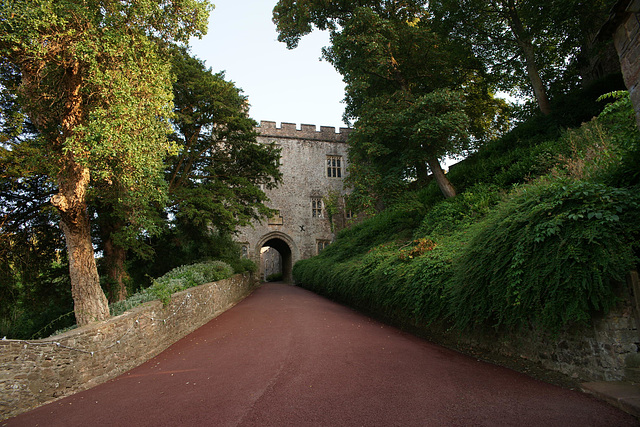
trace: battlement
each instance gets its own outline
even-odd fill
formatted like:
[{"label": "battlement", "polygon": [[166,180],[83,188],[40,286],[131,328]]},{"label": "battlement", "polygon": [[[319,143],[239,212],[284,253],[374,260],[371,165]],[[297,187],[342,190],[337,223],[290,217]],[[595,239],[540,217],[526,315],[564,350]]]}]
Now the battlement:
[{"label": "battlement", "polygon": [[352,129],[340,127],[337,133],[335,127],[321,126],[319,132],[315,125],[303,124],[299,130],[296,124],[283,122],[279,128],[276,126],[276,122],[270,121],[261,121],[258,131],[261,136],[268,137],[313,140],[335,142],[346,142],[348,136]]}]

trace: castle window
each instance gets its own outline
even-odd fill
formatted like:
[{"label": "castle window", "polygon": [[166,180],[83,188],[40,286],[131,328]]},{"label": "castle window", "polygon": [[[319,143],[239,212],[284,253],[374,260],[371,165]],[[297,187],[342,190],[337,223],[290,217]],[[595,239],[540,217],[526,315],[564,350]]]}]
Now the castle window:
[{"label": "castle window", "polygon": [[331,178],[342,178],[342,156],[327,156],[327,176]]},{"label": "castle window", "polygon": [[318,254],[327,247],[330,243],[330,241],[326,240],[317,240],[317,254]]},{"label": "castle window", "polygon": [[311,199],[312,205],[312,217],[315,218],[323,218],[323,203],[321,198],[313,198]]},{"label": "castle window", "polygon": [[247,243],[242,243],[241,246],[241,257],[244,258],[248,258],[249,256],[249,244]]}]

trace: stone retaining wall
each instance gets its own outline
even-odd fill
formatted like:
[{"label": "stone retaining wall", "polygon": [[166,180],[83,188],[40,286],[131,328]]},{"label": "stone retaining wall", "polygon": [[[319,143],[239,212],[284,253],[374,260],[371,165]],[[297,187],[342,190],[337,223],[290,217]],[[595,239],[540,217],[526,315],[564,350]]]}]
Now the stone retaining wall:
[{"label": "stone retaining wall", "polygon": [[605,380],[610,381],[622,380],[640,382],[640,340],[638,317],[634,295],[640,296],[640,285],[637,272],[631,272],[628,284],[620,284],[618,289],[619,305],[607,314],[595,317],[589,325],[575,326],[554,334],[531,327],[526,327],[516,332],[478,331],[455,332],[447,325],[413,325],[421,335],[447,346],[457,348],[465,352],[473,352],[475,348],[481,353],[487,353],[511,359],[523,359],[536,363],[549,370],[559,372],[584,382]]},{"label": "stone retaining wall", "polygon": [[242,274],[225,280],[196,287],[174,294],[166,307],[159,301],[148,302],[121,315],[108,320],[73,330],[47,339],[31,341],[13,340],[0,340],[0,419],[5,419],[54,400],[92,387],[117,376],[139,365],[155,356],[181,338],[205,324],[249,295],[257,284],[252,274]]}]

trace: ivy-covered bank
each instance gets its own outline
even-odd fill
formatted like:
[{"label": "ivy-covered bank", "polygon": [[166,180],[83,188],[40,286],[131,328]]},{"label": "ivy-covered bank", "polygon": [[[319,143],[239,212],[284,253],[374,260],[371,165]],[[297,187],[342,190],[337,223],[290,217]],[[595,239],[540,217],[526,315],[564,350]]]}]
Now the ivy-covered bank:
[{"label": "ivy-covered bank", "polygon": [[[451,169],[449,176],[460,192],[455,198],[443,200],[434,185],[394,200],[386,210],[340,233],[336,241],[317,257],[295,264],[294,279],[302,286],[401,324],[436,330],[461,342],[499,346],[517,335],[550,342],[549,359],[554,359],[553,345],[568,340],[559,338],[568,331],[581,334],[615,307],[617,317],[629,320],[621,329],[634,330],[635,323],[626,293],[626,275],[636,267],[640,232],[640,139],[628,97],[622,94],[595,119],[573,129],[563,129],[562,117],[534,118]],[[624,376],[624,367],[592,374],[596,377]],[[617,362],[622,363],[639,349],[620,343],[624,348]],[[636,335],[613,338],[634,346],[640,339]]]}]

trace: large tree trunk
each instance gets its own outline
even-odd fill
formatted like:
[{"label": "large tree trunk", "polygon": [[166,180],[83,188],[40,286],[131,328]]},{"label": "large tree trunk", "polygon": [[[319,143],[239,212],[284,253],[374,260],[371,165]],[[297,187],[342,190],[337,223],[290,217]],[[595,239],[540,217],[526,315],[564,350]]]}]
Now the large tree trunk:
[{"label": "large tree trunk", "polygon": [[415,167],[416,169],[416,183],[421,187],[426,186],[428,183],[430,178],[429,174],[429,170],[427,166],[424,162],[417,162]]},{"label": "large tree trunk", "polygon": [[538,68],[535,61],[534,46],[530,43],[524,43],[523,41],[520,45],[524,53],[527,69],[527,73],[531,83],[540,111],[545,115],[549,115],[551,111],[550,103],[546,91],[545,87],[540,76]]},{"label": "large tree trunk", "polygon": [[516,40],[522,51],[525,61],[527,70],[527,74],[531,83],[539,108],[544,115],[549,115],[551,111],[549,100],[536,63],[535,54],[535,50],[531,38],[527,33],[521,20],[513,0],[507,0],[505,6],[507,7],[509,24]]},{"label": "large tree trunk", "polygon": [[66,98],[64,113],[61,122],[62,132],[57,135],[54,143],[63,154],[60,159],[60,171],[58,175],[58,193],[52,197],[51,202],[61,214],[61,227],[65,236],[69,261],[70,277],[76,322],[80,326],[109,318],[108,302],[100,286],[91,238],[89,217],[87,212],[86,193],[90,180],[90,170],[78,162],[76,156],[83,154],[74,150],[63,151],[65,144],[74,134],[84,117],[82,93],[82,72],[80,63],[76,61],[67,67],[63,82]]},{"label": "large tree trunk", "polygon": [[65,167],[58,179],[59,187],[59,193],[54,196],[51,201],[61,214],[61,226],[65,236],[67,246],[72,294],[77,325],[82,326],[93,322],[107,319],[110,314],[107,300],[100,286],[99,280],[90,233],[90,223],[87,211],[86,200],[86,190],[89,184],[90,174],[87,168],[79,165],[71,159],[67,158]]},{"label": "large tree trunk", "polygon": [[437,158],[428,158],[427,163],[437,183],[445,198],[450,198],[456,196],[456,190],[446,176]]}]

